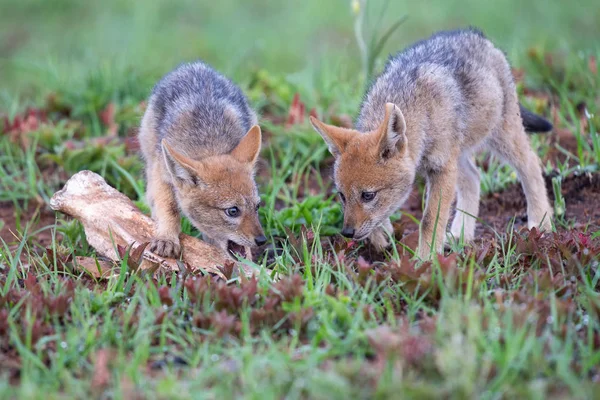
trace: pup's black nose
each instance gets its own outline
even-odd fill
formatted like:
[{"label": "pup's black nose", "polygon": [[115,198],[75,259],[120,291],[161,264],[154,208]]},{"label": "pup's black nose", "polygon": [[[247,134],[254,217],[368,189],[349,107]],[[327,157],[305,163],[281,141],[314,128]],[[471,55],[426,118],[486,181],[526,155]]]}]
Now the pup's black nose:
[{"label": "pup's black nose", "polygon": [[255,238],[255,242],[257,246],[261,246],[265,244],[267,242],[267,238],[263,235],[262,235]]},{"label": "pup's black nose", "polygon": [[353,238],[355,231],[353,228],[345,227],[344,227],[341,232],[342,235],[347,238]]}]

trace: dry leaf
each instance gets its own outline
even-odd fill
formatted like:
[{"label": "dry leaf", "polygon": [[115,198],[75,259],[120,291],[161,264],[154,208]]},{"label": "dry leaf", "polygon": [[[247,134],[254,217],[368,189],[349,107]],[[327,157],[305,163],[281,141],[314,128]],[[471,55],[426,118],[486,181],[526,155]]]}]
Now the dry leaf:
[{"label": "dry leaf", "polygon": [[79,270],[85,271],[92,275],[95,278],[109,278],[113,270],[114,264],[108,261],[102,260],[98,260],[92,257],[88,257],[76,256],[74,266]]}]

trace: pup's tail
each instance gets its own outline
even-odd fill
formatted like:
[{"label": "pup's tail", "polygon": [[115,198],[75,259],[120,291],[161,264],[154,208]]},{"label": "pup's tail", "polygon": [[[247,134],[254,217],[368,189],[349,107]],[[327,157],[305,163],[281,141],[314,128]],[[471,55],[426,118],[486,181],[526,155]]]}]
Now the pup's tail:
[{"label": "pup's tail", "polygon": [[548,132],[553,129],[553,125],[549,121],[542,117],[528,110],[519,103],[521,117],[523,122],[524,127],[526,132],[531,133],[537,133]]}]

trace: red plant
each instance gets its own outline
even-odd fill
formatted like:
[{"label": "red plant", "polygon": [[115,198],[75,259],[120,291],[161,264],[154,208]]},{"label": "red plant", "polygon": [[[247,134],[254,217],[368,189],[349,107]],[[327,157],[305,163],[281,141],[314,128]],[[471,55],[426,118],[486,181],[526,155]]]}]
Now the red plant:
[{"label": "red plant", "polygon": [[169,287],[165,286],[161,286],[158,290],[159,295],[161,303],[162,304],[168,306],[172,306],[173,304],[173,300],[171,296]]},{"label": "red plant", "polygon": [[[305,111],[306,107],[304,103],[300,99],[299,93],[295,93],[292,103],[289,108],[288,115],[285,126],[288,128],[294,125],[299,124],[303,124],[305,121]],[[317,116],[316,110],[314,108],[310,110],[309,115],[316,118]]]}]

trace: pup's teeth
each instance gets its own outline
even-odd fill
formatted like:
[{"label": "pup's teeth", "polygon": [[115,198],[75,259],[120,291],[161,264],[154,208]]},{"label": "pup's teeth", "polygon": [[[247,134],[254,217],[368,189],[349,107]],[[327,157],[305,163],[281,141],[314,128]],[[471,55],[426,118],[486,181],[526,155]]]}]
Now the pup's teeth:
[{"label": "pup's teeth", "polygon": [[252,257],[251,248],[247,246],[245,247],[244,248],[245,252],[244,257],[245,258],[251,261],[252,261]]}]

